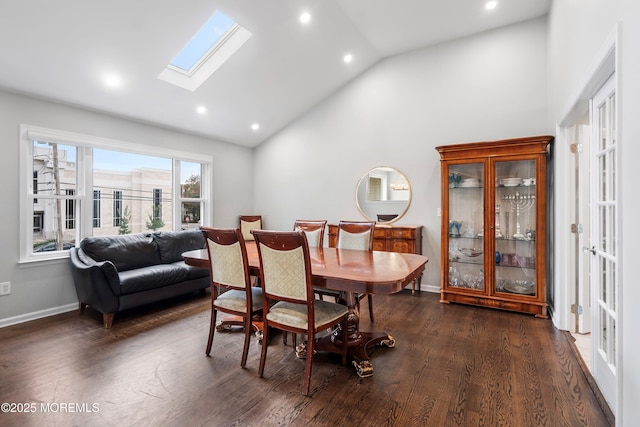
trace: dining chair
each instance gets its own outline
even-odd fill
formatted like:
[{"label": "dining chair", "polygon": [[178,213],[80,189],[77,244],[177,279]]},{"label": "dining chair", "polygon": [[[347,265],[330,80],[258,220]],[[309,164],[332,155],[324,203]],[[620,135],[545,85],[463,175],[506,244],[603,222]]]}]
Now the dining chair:
[{"label": "dining chair", "polygon": [[[309,394],[316,334],[335,327],[347,319],[348,311],[345,305],[315,299],[308,243],[305,234],[300,231],[282,232],[278,231],[254,230],[253,233],[257,243],[259,257],[264,313],[264,333],[259,368],[259,377],[263,377],[269,339],[268,335],[271,328],[275,328],[292,333],[307,334],[307,345],[298,345],[306,359],[302,394]],[[346,328],[341,328],[342,354],[342,363],[346,365],[347,345],[347,335]],[[271,306],[268,301],[276,303]]]},{"label": "dining chair", "polygon": [[[373,251],[373,242],[375,223],[374,221],[349,221],[341,220],[338,225],[336,239],[336,248],[343,249],[369,251]],[[366,295],[368,302],[370,322],[374,323],[373,304],[372,294],[366,293],[360,293],[357,299],[359,309],[359,303]]]},{"label": "dining chair", "polygon": [[209,336],[205,355],[210,356],[215,329],[217,328],[216,319],[218,311],[242,317],[245,337],[241,362],[243,368],[246,364],[252,328],[252,317],[261,313],[263,305],[262,288],[251,286],[249,271],[249,266],[245,243],[239,228],[224,229],[201,227],[205,240],[208,253],[211,288],[211,316]]},{"label": "dining chair", "polygon": [[309,247],[322,247],[324,243],[324,235],[327,222],[326,220],[295,220],[294,225],[294,232],[299,230],[304,232],[306,236]]},{"label": "dining chair", "polygon": [[262,229],[262,219],[261,215],[239,215],[239,226],[243,237],[245,241],[253,241],[254,239],[253,235],[251,234],[251,230],[258,229]]},{"label": "dining chair", "polygon": [[[309,247],[314,247],[319,248],[323,247],[324,241],[324,235],[327,222],[326,220],[295,220],[293,230],[296,231],[300,230],[305,233]],[[336,302],[337,302],[340,295],[338,291],[334,291],[327,289],[319,289],[315,288],[315,293],[321,297],[319,298],[323,300],[323,296],[328,295],[334,298]],[[283,343],[287,345],[287,332],[283,332]],[[293,334],[293,346],[296,347],[296,334]]]}]

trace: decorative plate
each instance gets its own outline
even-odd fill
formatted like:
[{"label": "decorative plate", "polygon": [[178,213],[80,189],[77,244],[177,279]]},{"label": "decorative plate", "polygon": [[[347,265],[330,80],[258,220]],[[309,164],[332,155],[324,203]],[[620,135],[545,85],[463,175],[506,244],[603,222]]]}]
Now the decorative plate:
[{"label": "decorative plate", "polygon": [[459,251],[464,255],[470,257],[476,257],[482,254],[483,253],[482,250],[477,249],[473,248],[461,248]]}]

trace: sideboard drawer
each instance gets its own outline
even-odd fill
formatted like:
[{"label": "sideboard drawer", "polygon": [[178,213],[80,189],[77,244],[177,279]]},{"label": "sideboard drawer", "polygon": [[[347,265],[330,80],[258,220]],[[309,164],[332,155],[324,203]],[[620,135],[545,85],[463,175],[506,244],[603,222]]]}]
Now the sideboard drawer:
[{"label": "sideboard drawer", "polygon": [[404,228],[395,228],[390,230],[391,238],[404,238],[408,239],[415,238],[414,235],[414,231],[416,230]]}]

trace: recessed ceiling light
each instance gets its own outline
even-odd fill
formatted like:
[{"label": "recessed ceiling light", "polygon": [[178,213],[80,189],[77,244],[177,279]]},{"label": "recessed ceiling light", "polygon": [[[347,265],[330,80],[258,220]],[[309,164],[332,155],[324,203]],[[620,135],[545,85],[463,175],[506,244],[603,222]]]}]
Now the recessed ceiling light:
[{"label": "recessed ceiling light", "polygon": [[343,57],[343,61],[346,63],[348,63],[352,62],[353,58],[353,55],[349,53]]},{"label": "recessed ceiling light", "polygon": [[305,24],[310,22],[311,18],[311,14],[308,12],[303,12],[300,16],[300,22]]},{"label": "recessed ceiling light", "polygon": [[494,0],[490,1],[485,4],[485,9],[490,10],[492,10],[496,8],[498,4],[498,2]]},{"label": "recessed ceiling light", "polygon": [[206,112],[206,107],[202,106],[198,106],[196,109],[197,113],[201,114],[205,114]]},{"label": "recessed ceiling light", "polygon": [[122,83],[121,78],[115,75],[111,74],[110,75],[106,75],[104,78],[104,83],[107,87],[111,88],[115,88],[120,87]]},{"label": "recessed ceiling light", "polygon": [[254,123],[251,125],[251,129],[255,131],[259,130],[260,126],[258,123]]}]

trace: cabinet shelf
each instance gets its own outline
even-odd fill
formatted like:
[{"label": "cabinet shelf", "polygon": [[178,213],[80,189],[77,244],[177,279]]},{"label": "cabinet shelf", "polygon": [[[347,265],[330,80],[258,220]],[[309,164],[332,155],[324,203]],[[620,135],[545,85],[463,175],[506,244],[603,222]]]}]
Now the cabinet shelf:
[{"label": "cabinet shelf", "polygon": [[[470,304],[534,314],[538,317],[547,318],[546,262],[547,156],[554,137],[542,136],[498,141],[454,145],[437,147],[441,159],[442,211],[441,245],[441,302]],[[498,230],[503,236],[495,237]]]}]

